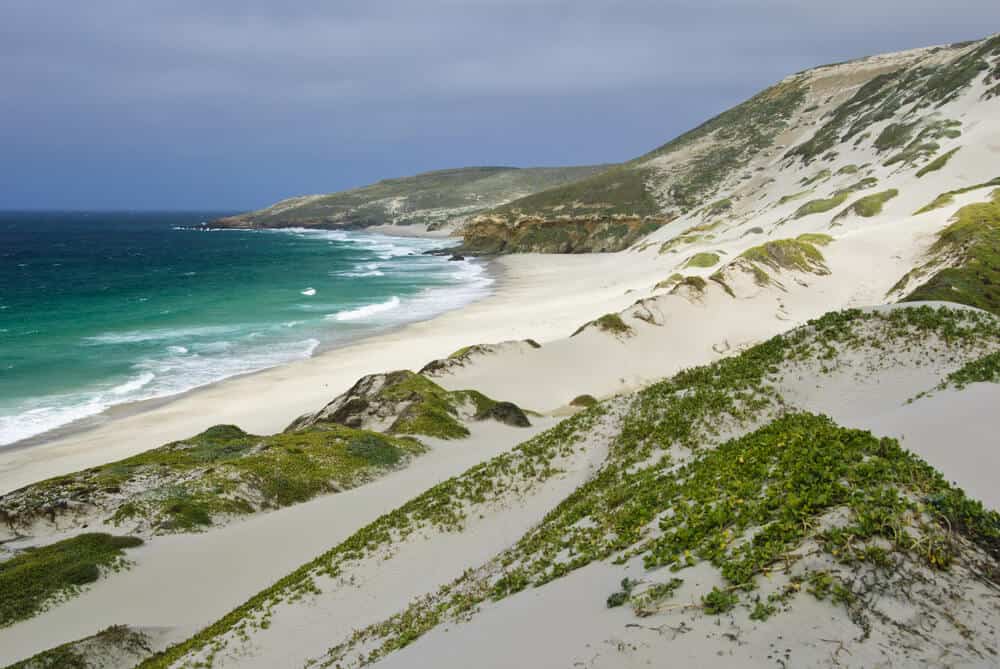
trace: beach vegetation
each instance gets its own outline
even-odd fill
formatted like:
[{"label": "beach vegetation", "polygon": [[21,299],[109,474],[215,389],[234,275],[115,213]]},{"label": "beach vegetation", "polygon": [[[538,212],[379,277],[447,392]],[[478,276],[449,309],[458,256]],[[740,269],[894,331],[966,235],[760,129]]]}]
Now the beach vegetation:
[{"label": "beach vegetation", "polygon": [[774,270],[789,270],[817,274],[828,274],[829,270],[826,265],[822,252],[817,248],[817,244],[826,244],[833,239],[828,236],[815,237],[803,235],[795,239],[772,240],[746,250],[739,257],[754,264],[766,266]]},{"label": "beach vegetation", "polygon": [[716,216],[731,209],[733,205],[733,202],[731,198],[727,197],[711,203],[706,207],[705,216]]},{"label": "beach vegetation", "polygon": [[706,268],[711,267],[719,263],[720,257],[717,253],[707,252],[702,252],[694,255],[686,261],[684,267],[689,268]]},{"label": "beach vegetation", "polygon": [[929,279],[904,297],[903,301],[942,300],[964,304],[1000,314],[1000,189],[995,189],[989,201],[967,205],[957,211],[953,221],[941,231],[929,252],[930,258],[926,271],[931,274]]},{"label": "beach vegetation", "polygon": [[103,662],[108,658],[127,656],[132,662],[138,662],[144,657],[152,654],[150,640],[144,633],[133,630],[124,625],[113,625],[94,635],[49,649],[24,660],[11,665],[6,669],[92,669],[96,666],[104,666]]},{"label": "beach vegetation", "polygon": [[675,273],[666,279],[657,283],[654,289],[670,289],[680,282],[684,280],[684,275],[679,273]]},{"label": "beach vegetation", "polygon": [[801,206],[793,213],[792,218],[796,219],[813,214],[822,213],[829,211],[844,203],[850,195],[858,191],[873,187],[877,183],[877,179],[873,177],[867,177],[857,182],[834,192],[831,197],[811,200],[805,203]]},{"label": "beach vegetation", "polygon": [[609,313],[600,317],[581,326],[570,336],[575,336],[579,334],[589,327],[594,327],[600,331],[609,333],[618,336],[626,336],[633,333],[632,327],[625,323],[619,314],[615,313]]},{"label": "beach vegetation", "polygon": [[671,292],[676,294],[679,290],[683,289],[692,291],[697,294],[704,293],[707,288],[708,284],[706,280],[699,276],[685,276],[675,284]]},{"label": "beach vegetation", "polygon": [[918,124],[916,121],[911,123],[892,123],[886,126],[876,138],[873,144],[877,151],[882,152],[893,148],[897,148],[906,144],[912,136],[914,130]]},{"label": "beach vegetation", "polygon": [[961,389],[972,383],[1000,383],[1000,351],[995,351],[967,363],[957,370],[949,374],[945,380],[946,386]]},{"label": "beach vegetation", "polygon": [[898,195],[899,191],[894,188],[862,197],[851,204],[833,218],[832,223],[836,224],[838,221],[851,214],[855,214],[862,217],[872,217],[880,214],[883,208],[884,204]]},{"label": "beach vegetation", "polygon": [[815,246],[825,246],[833,242],[833,237],[823,233],[803,233],[796,237],[797,241],[811,244]]},{"label": "beach vegetation", "polygon": [[799,182],[801,186],[810,186],[820,181],[826,180],[831,177],[831,171],[828,169],[824,169],[809,177],[803,177]]},{"label": "beach vegetation", "polygon": [[989,181],[962,188],[949,191],[940,194],[929,204],[914,212],[914,215],[918,215],[940,208],[947,206],[955,201],[953,197],[983,188],[994,187],[1000,187],[1000,176]]},{"label": "beach vegetation", "polygon": [[939,156],[917,171],[915,175],[919,178],[931,172],[937,171],[943,168],[951,158],[961,147],[956,147]]},{"label": "beach vegetation", "polygon": [[788,195],[781,196],[778,201],[779,206],[795,200],[800,199],[812,193],[813,191],[812,189],[808,189]]},{"label": "beach vegetation", "polygon": [[113,463],[43,481],[0,497],[0,504],[9,525],[26,524],[49,516],[62,500],[71,498],[95,511],[103,511],[113,525],[140,525],[155,533],[191,532],[206,529],[221,519],[299,503],[323,494],[357,486],[388,470],[401,466],[427,449],[416,439],[349,428],[335,424],[324,424],[305,430],[266,436],[251,435],[232,425],[215,426],[192,438],[175,442]]},{"label": "beach vegetation", "polygon": [[621,580],[621,589],[609,595],[606,601],[607,608],[614,608],[622,605],[629,601],[631,594],[638,582],[628,578]]},{"label": "beach vegetation", "polygon": [[98,580],[103,572],[125,568],[127,564],[124,558],[125,550],[143,544],[142,540],[136,537],[118,536],[102,533],[85,533],[44,546],[28,548],[1,562],[0,571],[0,628],[31,617],[43,611],[55,601],[67,599],[79,593],[83,587]]}]

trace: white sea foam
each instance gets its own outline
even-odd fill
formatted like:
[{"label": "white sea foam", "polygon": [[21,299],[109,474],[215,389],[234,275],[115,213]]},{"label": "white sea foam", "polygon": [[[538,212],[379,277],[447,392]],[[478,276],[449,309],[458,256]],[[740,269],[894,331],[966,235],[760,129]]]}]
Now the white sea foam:
[{"label": "white sea foam", "polygon": [[401,305],[401,301],[396,295],[384,302],[366,305],[355,309],[341,311],[327,317],[337,321],[353,321],[366,319],[376,315],[396,309]]},{"label": "white sea foam", "polygon": [[316,295],[317,292],[315,288],[310,287],[301,291],[301,294],[305,296],[312,296]]},{"label": "white sea foam", "polygon": [[379,269],[381,267],[380,263],[374,262],[369,262],[365,263],[360,263],[355,266],[352,271],[347,271],[330,273],[335,276],[340,276],[350,278],[359,278],[379,276],[383,276],[384,272]]},{"label": "white sea foam", "polygon": [[222,340],[223,341],[218,341],[195,344],[192,345],[193,350],[200,354],[214,354],[223,352],[231,348],[234,344],[230,341]]},{"label": "white sea foam", "polygon": [[109,332],[83,339],[88,344],[103,344],[114,345],[196,337],[215,336],[233,333],[238,331],[244,326],[236,325],[229,326],[207,326],[183,328],[168,328],[119,332]]},{"label": "white sea foam", "polygon": [[166,350],[169,352],[176,354],[186,354],[190,351],[187,347],[181,346],[168,346]]},{"label": "white sea foam", "polygon": [[0,445],[8,444],[35,436],[73,422],[93,417],[115,405],[175,395],[237,375],[252,372],[312,356],[319,344],[318,339],[311,339],[289,342],[276,342],[226,350],[214,355],[169,355],[144,359],[134,365],[136,376],[114,384],[96,385],[77,392],[24,399],[13,406],[0,407]]},{"label": "white sea foam", "polygon": [[145,386],[155,379],[155,374],[148,372],[144,372],[138,376],[112,388],[109,392],[113,395],[118,396],[122,396],[131,394]]}]

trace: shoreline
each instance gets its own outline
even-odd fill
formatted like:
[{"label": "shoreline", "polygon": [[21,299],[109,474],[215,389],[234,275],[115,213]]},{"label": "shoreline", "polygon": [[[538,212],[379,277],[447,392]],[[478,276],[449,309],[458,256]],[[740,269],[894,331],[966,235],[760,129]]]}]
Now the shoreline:
[{"label": "shoreline", "polygon": [[[368,335],[361,335],[334,345],[319,345],[316,352],[307,358],[292,360],[269,367],[233,375],[170,395],[123,402],[109,407],[96,414],[77,419],[38,434],[7,444],[0,445],[0,481],[2,481],[3,456],[10,452],[38,447],[50,442],[66,440],[81,434],[98,429],[115,421],[146,413],[186,398],[193,397],[218,385],[263,374],[288,366],[315,360],[365,341],[391,335],[412,325],[430,321],[450,313],[460,311],[491,297],[501,284],[504,274],[502,267],[493,258],[482,261],[491,282],[487,294],[471,302],[442,312],[429,317],[389,326],[384,329]],[[8,493],[0,484],[0,494]],[[379,233],[389,235],[389,231]]]},{"label": "shoreline", "polygon": [[[485,276],[488,280],[478,295],[466,296],[436,312],[428,314],[417,311],[412,320],[405,319],[400,322],[376,323],[366,332],[357,332],[324,340],[318,339],[313,351],[305,358],[292,358],[267,367],[240,372],[168,394],[138,399],[123,399],[116,403],[107,403],[95,413],[80,416],[11,442],[0,443],[0,454],[9,451],[33,447],[97,428],[111,421],[154,409],[193,393],[229,380],[252,375],[303,360],[314,358],[334,350],[349,346],[365,339],[390,334],[413,323],[429,320],[491,296],[498,279],[499,272],[489,260],[472,259],[479,268],[475,276]],[[404,226],[384,225],[371,227],[359,231],[388,239],[408,240],[421,239],[437,242],[446,242],[447,231],[426,232],[422,226]],[[468,282],[443,287],[446,291],[455,288],[467,288],[476,282]],[[217,228],[222,231],[245,231],[239,229]]]},{"label": "shoreline", "polygon": [[[74,424],[0,448],[0,495],[41,480],[120,459],[199,433],[215,424],[232,423],[254,434],[271,434],[282,430],[298,416],[322,407],[366,374],[402,369],[417,369],[466,345],[530,338],[544,342],[569,336],[580,324],[606,312],[622,309],[640,296],[626,293],[641,287],[648,291],[651,267],[639,262],[624,275],[616,266],[616,254],[557,256],[527,254],[487,260],[487,270],[494,281],[490,294],[474,302],[422,321],[413,322],[303,359],[222,380],[169,397],[126,403],[109,409],[83,424]],[[603,268],[616,268],[617,277],[611,278]],[[556,406],[535,408],[549,411]]]}]

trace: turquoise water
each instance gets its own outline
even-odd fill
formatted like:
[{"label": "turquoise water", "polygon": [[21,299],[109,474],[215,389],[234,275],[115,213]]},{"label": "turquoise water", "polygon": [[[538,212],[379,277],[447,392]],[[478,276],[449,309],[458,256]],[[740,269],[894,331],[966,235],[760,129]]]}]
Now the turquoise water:
[{"label": "turquoise water", "polygon": [[454,262],[422,252],[448,245],[448,241],[389,237],[358,232],[293,230],[279,231],[206,231],[198,226],[218,214],[0,213],[0,444],[9,444],[97,414],[115,404],[169,396],[228,377],[311,356],[317,351],[464,305],[488,293],[490,281],[482,265],[471,261]]}]

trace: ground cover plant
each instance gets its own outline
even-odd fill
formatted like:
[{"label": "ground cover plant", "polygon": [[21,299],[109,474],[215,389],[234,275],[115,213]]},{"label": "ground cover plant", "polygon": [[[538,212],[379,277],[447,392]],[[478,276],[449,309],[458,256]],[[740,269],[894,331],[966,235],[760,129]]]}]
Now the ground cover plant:
[{"label": "ground cover plant", "polygon": [[142,540],[134,537],[112,535],[101,533],[86,533],[42,547],[25,549],[0,564],[0,628],[36,615],[55,601],[72,597],[87,585],[98,580],[103,571],[122,569],[126,566],[125,550],[143,544]]}]

